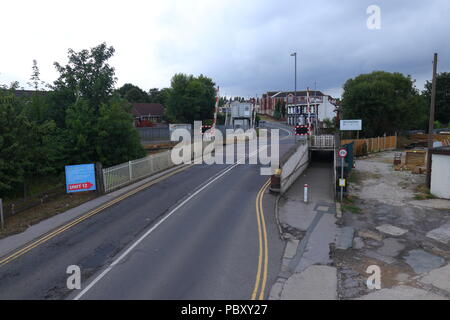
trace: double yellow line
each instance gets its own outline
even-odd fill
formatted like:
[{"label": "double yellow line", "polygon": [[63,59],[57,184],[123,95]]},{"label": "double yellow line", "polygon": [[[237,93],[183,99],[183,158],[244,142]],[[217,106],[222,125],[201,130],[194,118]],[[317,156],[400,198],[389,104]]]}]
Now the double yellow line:
[{"label": "double yellow line", "polygon": [[36,247],[44,243],[65,231],[71,228],[92,216],[121,201],[151,186],[175,174],[185,170],[193,165],[191,164],[170,172],[156,179],[144,184],[137,188],[105,204],[77,218],[66,224],[47,234],[28,244],[19,250],[16,251],[11,254],[0,260],[0,267],[16,259]]},{"label": "double yellow line", "polygon": [[[264,211],[262,206],[262,202],[264,194],[266,190],[270,184],[270,178],[261,188],[257,194],[255,206],[256,206],[256,212],[258,227],[259,249],[258,267],[254,289],[252,293],[251,299],[254,300],[258,299],[263,301],[265,294],[264,295],[267,280],[268,266],[268,246],[267,233],[264,215]],[[259,295],[257,294],[259,289]]]}]

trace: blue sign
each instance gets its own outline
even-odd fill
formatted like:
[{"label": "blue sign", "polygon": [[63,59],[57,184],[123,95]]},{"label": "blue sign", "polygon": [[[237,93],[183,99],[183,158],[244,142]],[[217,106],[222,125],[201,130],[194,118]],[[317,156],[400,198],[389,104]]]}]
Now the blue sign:
[{"label": "blue sign", "polygon": [[79,192],[86,191],[91,191],[96,190],[95,168],[94,164],[84,164],[80,165],[75,165],[65,166],[66,180],[66,189],[67,193]]}]

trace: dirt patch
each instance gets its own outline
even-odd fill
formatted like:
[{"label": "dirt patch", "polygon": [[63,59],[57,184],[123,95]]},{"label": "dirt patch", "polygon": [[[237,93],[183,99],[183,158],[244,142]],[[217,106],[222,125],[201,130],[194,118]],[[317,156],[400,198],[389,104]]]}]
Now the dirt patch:
[{"label": "dirt patch", "polygon": [[80,205],[97,197],[99,195],[95,192],[78,192],[80,193],[64,194],[56,197],[50,201],[41,205],[37,206],[16,214],[5,219],[5,229],[0,231],[0,239],[10,235],[22,232],[29,227],[55,215],[66,211],[72,208]]},{"label": "dirt patch", "polygon": [[[422,250],[436,259],[444,259],[446,263],[450,263],[450,244],[439,242],[426,236],[431,231],[450,222],[450,211],[445,209],[450,207],[450,201],[434,198],[425,186],[425,174],[413,174],[408,171],[395,171],[393,164],[394,152],[382,152],[356,161],[356,168],[352,171],[353,181],[349,185],[349,196],[343,204],[343,214],[342,225],[355,228],[355,235],[360,238],[354,240],[355,247],[347,250],[340,250],[335,253],[335,263],[340,266],[344,273],[339,277],[343,279],[343,285],[339,287],[343,298],[353,298],[368,292],[361,287],[352,287],[368,277],[366,270],[369,265],[376,265],[380,267],[382,276],[382,288],[388,288],[401,284],[416,286],[415,279],[422,273],[416,273],[406,258],[413,250]],[[379,234],[379,239],[373,239],[359,236],[361,232]],[[406,229],[406,232],[398,235],[387,233],[396,228]],[[381,233],[376,230],[382,226],[392,226]],[[427,265],[427,260],[417,262]]]}]

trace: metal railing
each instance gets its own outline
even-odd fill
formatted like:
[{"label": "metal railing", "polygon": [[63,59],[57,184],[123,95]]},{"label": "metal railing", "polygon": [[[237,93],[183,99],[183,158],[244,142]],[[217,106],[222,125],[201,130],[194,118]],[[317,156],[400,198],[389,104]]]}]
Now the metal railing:
[{"label": "metal railing", "polygon": [[335,141],[335,139],[333,135],[312,135],[310,139],[310,148],[321,149],[334,149]]},{"label": "metal railing", "polygon": [[109,192],[138,180],[149,176],[174,166],[171,160],[171,151],[166,151],[139,159],[120,164],[112,167],[103,169],[103,180],[105,193]]}]

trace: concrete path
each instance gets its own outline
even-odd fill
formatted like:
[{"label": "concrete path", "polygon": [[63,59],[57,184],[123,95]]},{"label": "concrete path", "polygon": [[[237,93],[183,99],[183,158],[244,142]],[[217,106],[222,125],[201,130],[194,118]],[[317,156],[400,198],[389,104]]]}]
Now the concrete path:
[{"label": "concrete path", "polygon": [[[336,225],[334,197],[332,186],[332,179],[333,171],[332,164],[326,160],[317,159],[311,163],[309,167],[292,186],[279,202],[278,210],[280,223],[284,238],[288,240],[284,254],[281,273],[271,291],[270,299],[294,300],[313,299],[337,299],[337,283],[336,268],[331,266],[332,262],[330,258],[330,245],[334,243],[338,230]],[[308,203],[303,203],[303,189],[305,183],[309,185]]]}]

